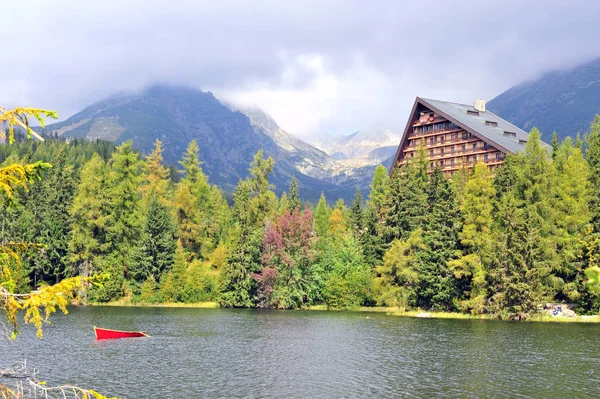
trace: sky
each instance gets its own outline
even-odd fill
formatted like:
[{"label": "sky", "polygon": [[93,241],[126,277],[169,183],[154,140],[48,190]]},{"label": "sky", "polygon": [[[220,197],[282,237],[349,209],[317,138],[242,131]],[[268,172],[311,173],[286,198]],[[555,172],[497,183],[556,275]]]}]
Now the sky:
[{"label": "sky", "polygon": [[345,134],[375,126],[401,130],[416,96],[471,104],[476,97],[490,100],[515,84],[538,77],[551,70],[568,68],[600,56],[599,1],[518,0],[458,1],[447,0],[411,1],[389,0],[336,1],[248,0],[241,1],[159,0],[0,0],[2,20],[0,27],[0,106],[32,106],[57,110],[62,120],[115,92],[139,90],[155,83],[181,85],[212,91],[220,99],[241,105],[259,107],[272,116],[283,129],[311,142],[329,134]]}]

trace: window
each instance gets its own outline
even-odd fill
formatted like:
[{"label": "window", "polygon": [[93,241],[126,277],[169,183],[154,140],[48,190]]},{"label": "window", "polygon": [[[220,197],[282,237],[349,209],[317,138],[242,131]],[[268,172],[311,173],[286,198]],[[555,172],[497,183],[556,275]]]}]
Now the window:
[{"label": "window", "polygon": [[430,140],[430,144],[434,144],[435,142],[435,137],[431,137]]},{"label": "window", "polygon": [[445,137],[443,134],[440,138],[441,143],[444,143],[445,139]]},{"label": "window", "polygon": [[434,162],[431,162],[430,165],[431,168],[435,167],[434,166]]},{"label": "window", "polygon": [[434,150],[430,150],[430,156],[432,156],[433,158],[434,154]]},{"label": "window", "polygon": [[516,133],[512,132],[505,131],[503,134],[508,137],[516,137]]},{"label": "window", "polygon": [[488,126],[496,127],[498,125],[497,122],[493,121],[485,121],[485,124]]},{"label": "window", "polygon": [[475,110],[467,110],[467,114],[470,115],[478,116],[479,114],[479,112]]},{"label": "window", "polygon": [[477,161],[477,157],[475,154],[473,157],[473,162],[476,162]]},{"label": "window", "polygon": [[442,168],[444,164],[444,161],[442,160],[440,160],[439,164]]},{"label": "window", "polygon": [[489,144],[486,142],[484,142],[484,145],[483,147],[486,151],[489,147]]},{"label": "window", "polygon": [[477,145],[475,142],[473,145],[473,150],[476,150],[477,149]]},{"label": "window", "polygon": [[462,145],[462,151],[465,152],[466,150],[466,145]]},{"label": "window", "polygon": [[484,156],[484,160],[487,161],[488,161],[488,154],[485,154]]},{"label": "window", "polygon": [[453,142],[456,138],[456,135],[457,134],[453,133],[451,135],[451,139]]},{"label": "window", "polygon": [[468,138],[467,133],[468,132],[463,132],[462,135],[462,139],[466,139]]},{"label": "window", "polygon": [[501,159],[501,153],[497,152],[499,153],[496,153],[496,159]]},{"label": "window", "polygon": [[455,159],[451,159],[451,164],[453,167],[455,163]]},{"label": "window", "polygon": [[444,155],[444,151],[445,152],[443,147],[440,151],[440,155]]},{"label": "window", "polygon": [[410,155],[411,158],[415,157],[414,156],[414,152],[411,152]]},{"label": "window", "polygon": [[453,145],[451,148],[451,152],[454,153],[455,153],[455,148]]}]

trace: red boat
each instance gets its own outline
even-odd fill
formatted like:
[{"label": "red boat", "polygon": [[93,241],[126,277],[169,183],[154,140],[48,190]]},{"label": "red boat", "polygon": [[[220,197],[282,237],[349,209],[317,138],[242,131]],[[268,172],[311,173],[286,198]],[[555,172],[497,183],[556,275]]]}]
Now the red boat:
[{"label": "red boat", "polygon": [[124,331],[114,330],[108,329],[98,328],[94,326],[95,335],[97,340],[106,339],[134,338],[137,337],[151,337],[144,332],[138,332]]}]

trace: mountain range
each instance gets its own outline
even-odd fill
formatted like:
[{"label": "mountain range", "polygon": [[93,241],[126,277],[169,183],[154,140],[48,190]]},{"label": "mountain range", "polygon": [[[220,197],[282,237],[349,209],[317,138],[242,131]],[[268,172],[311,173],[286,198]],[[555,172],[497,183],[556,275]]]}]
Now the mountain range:
[{"label": "mountain range", "polygon": [[600,57],[570,69],[550,72],[537,79],[519,84],[499,95],[487,104],[486,108],[528,132],[535,126],[542,132],[542,140],[550,142],[553,130],[557,132],[559,138],[574,137],[579,133],[584,133],[588,131],[591,122],[596,114],[600,113]]},{"label": "mountain range", "polygon": [[[44,132],[66,137],[84,137],[88,139],[103,139],[121,143],[130,139],[143,154],[151,151],[155,140],[160,139],[164,145],[164,158],[167,163],[175,165],[193,138],[198,142],[204,170],[212,182],[231,192],[239,180],[246,177],[249,165],[255,153],[261,149],[276,160],[272,181],[278,193],[286,190],[292,176],[296,176],[303,198],[315,202],[323,191],[332,201],[338,198],[351,199],[358,186],[366,194],[374,168],[387,157],[389,151],[384,150],[380,155],[376,150],[387,145],[389,140],[387,134],[379,147],[374,137],[370,138],[369,153],[375,154],[371,160],[365,151],[352,150],[352,142],[356,140],[356,145],[363,145],[365,141],[357,140],[362,136],[357,133],[350,138],[344,147],[348,152],[347,156],[333,155],[301,140],[281,129],[272,118],[259,109],[240,108],[220,101],[211,93],[188,88],[158,85],[146,89],[140,92],[114,95],[89,106],[64,121],[45,126]],[[348,162],[353,158],[362,157],[359,162]]]},{"label": "mountain range", "polygon": [[[261,149],[277,162],[271,179],[278,193],[287,190],[291,176],[296,176],[303,198],[315,202],[323,191],[331,201],[338,198],[351,199],[357,187],[367,195],[374,168],[380,163],[389,168],[401,137],[401,133],[379,128],[360,130],[348,135],[331,136],[325,135],[311,145],[282,129],[273,118],[258,108],[242,107],[220,101],[211,93],[189,88],[157,85],[136,93],[117,94],[91,105],[62,122],[49,125],[43,131],[65,137],[84,137],[88,139],[104,139],[120,143],[131,139],[142,153],[149,153],[156,139],[163,140],[165,161],[175,166],[192,138],[198,141],[203,168],[212,182],[231,192],[239,180],[247,176],[248,167],[255,153]],[[536,126],[542,131],[543,139],[549,143],[552,132],[556,130],[560,138],[587,131],[595,114],[600,113],[600,58],[568,70],[551,72],[535,80],[516,85],[489,102],[488,109],[527,131]]]}]

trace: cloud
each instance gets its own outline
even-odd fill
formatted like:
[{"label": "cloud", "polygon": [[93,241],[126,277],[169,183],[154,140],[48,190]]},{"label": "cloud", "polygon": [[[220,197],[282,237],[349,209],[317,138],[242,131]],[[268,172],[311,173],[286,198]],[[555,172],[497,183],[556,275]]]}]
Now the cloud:
[{"label": "cloud", "polygon": [[386,124],[399,129],[403,124],[415,95],[465,102],[477,97],[490,99],[512,85],[555,68],[563,68],[600,56],[597,40],[600,30],[595,17],[600,13],[600,3],[592,0],[579,2],[498,0],[483,2],[444,1],[414,2],[383,0],[375,2],[353,1],[259,1],[127,0],[80,1],[72,0],[53,2],[31,0],[4,4],[0,35],[3,45],[0,80],[0,104],[37,106],[57,109],[63,118],[114,92],[138,89],[155,82],[181,84],[212,91],[223,98],[264,108],[288,131],[306,137],[327,133],[343,133],[377,124]]}]

